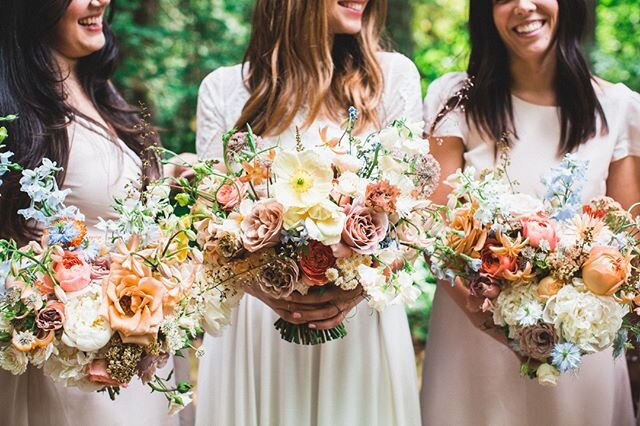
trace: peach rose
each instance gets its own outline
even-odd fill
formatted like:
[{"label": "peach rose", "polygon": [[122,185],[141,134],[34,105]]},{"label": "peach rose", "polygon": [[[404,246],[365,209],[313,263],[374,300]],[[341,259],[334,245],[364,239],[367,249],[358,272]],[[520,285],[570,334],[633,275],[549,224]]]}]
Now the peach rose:
[{"label": "peach rose", "polygon": [[81,290],[87,286],[91,281],[91,266],[85,262],[80,253],[65,251],[62,256],[54,255],[52,257],[53,263],[52,268],[54,272],[54,277],[62,289],[66,292],[73,292]]},{"label": "peach rose", "polygon": [[541,240],[545,240],[548,242],[551,251],[555,250],[558,240],[558,236],[557,236],[554,223],[545,216],[539,214],[521,218],[522,230],[523,237],[529,239],[530,245],[536,248],[540,247]]},{"label": "peach rose", "polygon": [[246,184],[239,182],[231,182],[223,185],[217,190],[216,194],[216,200],[220,206],[220,208],[226,211],[232,210],[235,207],[242,201],[246,192]]},{"label": "peach rose", "polygon": [[160,323],[163,318],[163,301],[166,291],[165,286],[150,274],[141,276],[132,270],[124,268],[119,264],[114,262],[111,267],[111,272],[108,277],[103,280],[102,289],[104,297],[101,310],[103,315],[109,323],[112,329],[118,331],[123,342],[141,345],[149,345],[156,341]]},{"label": "peach rose", "polygon": [[559,290],[563,287],[563,283],[555,278],[551,276],[547,276],[541,280],[538,284],[536,291],[539,298],[543,300],[546,300],[558,293]]},{"label": "peach rose", "polygon": [[91,362],[88,371],[88,380],[93,383],[106,386],[113,387],[121,387],[126,388],[128,385],[128,383],[122,383],[114,379],[110,375],[107,370],[108,365],[107,360],[103,359],[96,359]]},{"label": "peach rose", "polygon": [[345,244],[353,249],[356,253],[363,254],[371,254],[376,251],[379,243],[385,238],[389,226],[387,214],[381,212],[377,212],[358,201],[351,206],[345,209],[346,219],[342,234],[342,238]]},{"label": "peach rose", "polygon": [[593,293],[599,295],[611,295],[625,282],[629,269],[629,259],[625,259],[617,248],[606,246],[596,246],[591,249],[588,259],[582,266],[582,276],[585,286]]},{"label": "peach rose", "polygon": [[306,285],[319,286],[329,283],[326,274],[327,269],[334,267],[336,263],[336,258],[334,257],[332,248],[314,240],[310,240],[307,249],[303,252],[299,263],[303,281]]},{"label": "peach rose", "polygon": [[280,203],[273,199],[267,199],[256,202],[253,206],[251,211],[242,221],[240,225],[242,232],[242,238],[244,246],[249,252],[255,252],[261,249],[272,247],[276,245],[280,240],[280,232],[282,228],[284,219],[284,207]]}]

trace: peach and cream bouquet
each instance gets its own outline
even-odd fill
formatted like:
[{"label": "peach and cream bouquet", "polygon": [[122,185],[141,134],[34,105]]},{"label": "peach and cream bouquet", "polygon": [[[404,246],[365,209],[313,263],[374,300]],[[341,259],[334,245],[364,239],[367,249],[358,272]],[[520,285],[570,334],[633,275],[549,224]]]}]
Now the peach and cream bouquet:
[{"label": "peach and cream bouquet", "polygon": [[[231,308],[229,295],[241,295],[246,286],[255,286],[279,299],[295,293],[323,292],[330,286],[337,286],[346,291],[360,288],[372,308],[378,310],[400,303],[413,303],[419,294],[410,275],[411,262],[401,262],[422,253],[432,240],[430,233],[436,209],[427,199],[439,179],[439,165],[429,153],[428,142],[421,138],[422,124],[414,124],[399,120],[381,131],[362,138],[352,135],[358,112],[351,108],[343,130],[332,137],[326,127],[320,131],[315,142],[309,140],[304,146],[300,133],[294,150],[270,145],[249,130],[242,133],[231,131],[223,139],[223,158],[218,161],[206,161],[193,166],[197,176],[192,183],[182,182],[184,191],[175,198],[191,208],[198,244],[204,255],[204,267],[216,282],[221,283],[227,296],[221,303]],[[346,336],[344,324],[325,332],[279,319],[275,325],[282,338],[290,342],[311,345]],[[230,320],[226,316],[204,327],[216,332]]]},{"label": "peach and cream bouquet", "polygon": [[104,236],[88,234],[84,216],[77,208],[64,205],[69,190],[60,190],[55,177],[62,169],[46,158],[34,170],[21,170],[19,166],[9,162],[10,154],[0,153],[0,171],[15,170],[21,173],[21,190],[31,198],[30,206],[18,212],[41,232],[41,238],[22,245],[12,240],[0,240],[0,367],[16,375],[25,373],[29,365],[43,370],[45,375],[57,382],[82,389],[107,391],[112,398],[137,377],[156,391],[165,394],[172,413],[189,403],[191,389],[189,384],[169,385],[167,379],[156,375],[156,369],[165,365],[170,357],[191,346],[192,339],[200,330],[201,319],[204,314],[199,273],[203,255],[189,243],[195,238],[187,219],[176,218],[168,201],[168,189],[160,181],[144,191],[131,191],[138,199],[116,202],[117,220],[103,222]]},{"label": "peach and cream bouquet", "polygon": [[439,279],[453,283],[460,279],[470,292],[469,308],[493,313],[487,327],[497,327],[505,333],[511,346],[523,358],[522,373],[537,378],[541,384],[555,384],[561,373],[578,370],[584,355],[603,351],[613,346],[618,353],[629,343],[629,336],[639,332],[632,317],[635,304],[640,302],[640,284],[637,263],[637,240],[640,224],[613,199],[602,197],[582,203],[581,192],[588,164],[568,154],[559,165],[543,178],[545,192],[542,198],[516,192],[503,167],[481,173],[478,179],[474,170],[459,171],[446,180],[453,189],[450,195],[445,228],[438,238],[430,257],[431,268]]}]

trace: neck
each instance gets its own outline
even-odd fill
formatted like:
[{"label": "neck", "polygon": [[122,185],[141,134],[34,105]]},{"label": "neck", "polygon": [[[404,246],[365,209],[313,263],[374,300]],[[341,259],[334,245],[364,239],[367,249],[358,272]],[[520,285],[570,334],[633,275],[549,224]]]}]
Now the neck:
[{"label": "neck", "polygon": [[86,97],[86,96],[78,79],[76,68],[78,60],[68,58],[55,50],[53,50],[53,55],[60,73],[60,77],[63,82],[66,103],[77,110],[82,111],[82,105]]},{"label": "neck", "polygon": [[555,56],[555,52],[552,50],[541,58],[530,59],[514,58],[510,58],[511,86],[511,90],[513,94],[529,102],[545,105],[557,105],[556,101],[554,81],[557,62]]}]

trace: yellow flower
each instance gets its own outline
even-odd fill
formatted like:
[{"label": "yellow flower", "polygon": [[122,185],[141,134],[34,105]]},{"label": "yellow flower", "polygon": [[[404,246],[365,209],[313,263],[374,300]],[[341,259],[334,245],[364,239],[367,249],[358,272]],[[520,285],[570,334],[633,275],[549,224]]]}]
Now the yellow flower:
[{"label": "yellow flower", "polygon": [[318,241],[326,245],[336,244],[340,241],[346,218],[341,208],[328,200],[326,200],[309,208],[299,207],[293,207],[286,210],[284,221],[284,225],[285,229],[291,229],[303,222],[308,233],[310,239]]},{"label": "yellow flower", "polygon": [[319,203],[327,198],[332,188],[333,173],[329,160],[312,151],[303,151],[301,152],[279,152],[273,164],[273,170],[277,180],[274,186],[276,197],[284,206],[310,207]]}]

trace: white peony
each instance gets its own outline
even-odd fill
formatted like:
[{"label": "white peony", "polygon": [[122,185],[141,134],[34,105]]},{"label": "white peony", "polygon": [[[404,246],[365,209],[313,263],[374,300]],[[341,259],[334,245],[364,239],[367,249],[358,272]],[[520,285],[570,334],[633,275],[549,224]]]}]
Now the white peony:
[{"label": "white peony", "polygon": [[501,209],[505,212],[517,218],[518,217],[532,215],[544,210],[544,206],[541,200],[526,194],[518,193],[516,194],[501,194],[499,198],[501,202]]},{"label": "white peony", "polygon": [[575,285],[566,285],[555,295],[548,300],[543,316],[544,321],[554,324],[556,331],[561,338],[573,343],[586,353],[600,352],[612,345],[619,329],[622,325],[622,319],[628,312],[628,308],[618,303],[611,297],[599,296],[587,291],[579,291],[584,288],[581,278],[574,278]]},{"label": "white peony", "polygon": [[213,336],[219,336],[224,327],[230,324],[232,311],[239,303],[244,293],[242,292],[236,292],[230,296],[228,292],[224,293],[217,287],[212,289],[204,294],[204,308],[202,326],[207,333]]},{"label": "white peony", "polygon": [[82,294],[70,299],[65,306],[66,319],[63,325],[63,330],[62,341],[66,346],[77,348],[83,351],[89,352],[99,350],[107,344],[113,335],[113,331],[108,323],[100,313],[102,301],[102,292],[100,287],[92,284]]},{"label": "white peony", "polygon": [[355,198],[363,196],[365,193],[368,182],[367,180],[360,177],[356,174],[352,172],[344,172],[338,179],[335,188],[340,194]]},{"label": "white peony", "polygon": [[10,345],[5,349],[0,351],[0,366],[1,368],[10,372],[14,375],[20,375],[26,372],[28,363],[28,359],[25,353],[15,348],[14,346]]},{"label": "white peony", "polygon": [[67,346],[60,342],[56,346],[56,356],[50,357],[44,365],[44,373],[54,381],[62,384],[67,387],[78,387],[83,390],[90,391],[96,391],[104,386],[91,383],[87,378],[87,371],[89,366],[95,357],[95,353],[86,353]]},{"label": "white peony", "polygon": [[522,285],[505,288],[494,301],[493,318],[494,323],[499,326],[509,326],[509,338],[514,339],[518,337],[520,332],[521,308],[526,305],[537,302],[536,290],[534,286],[526,285]]}]

